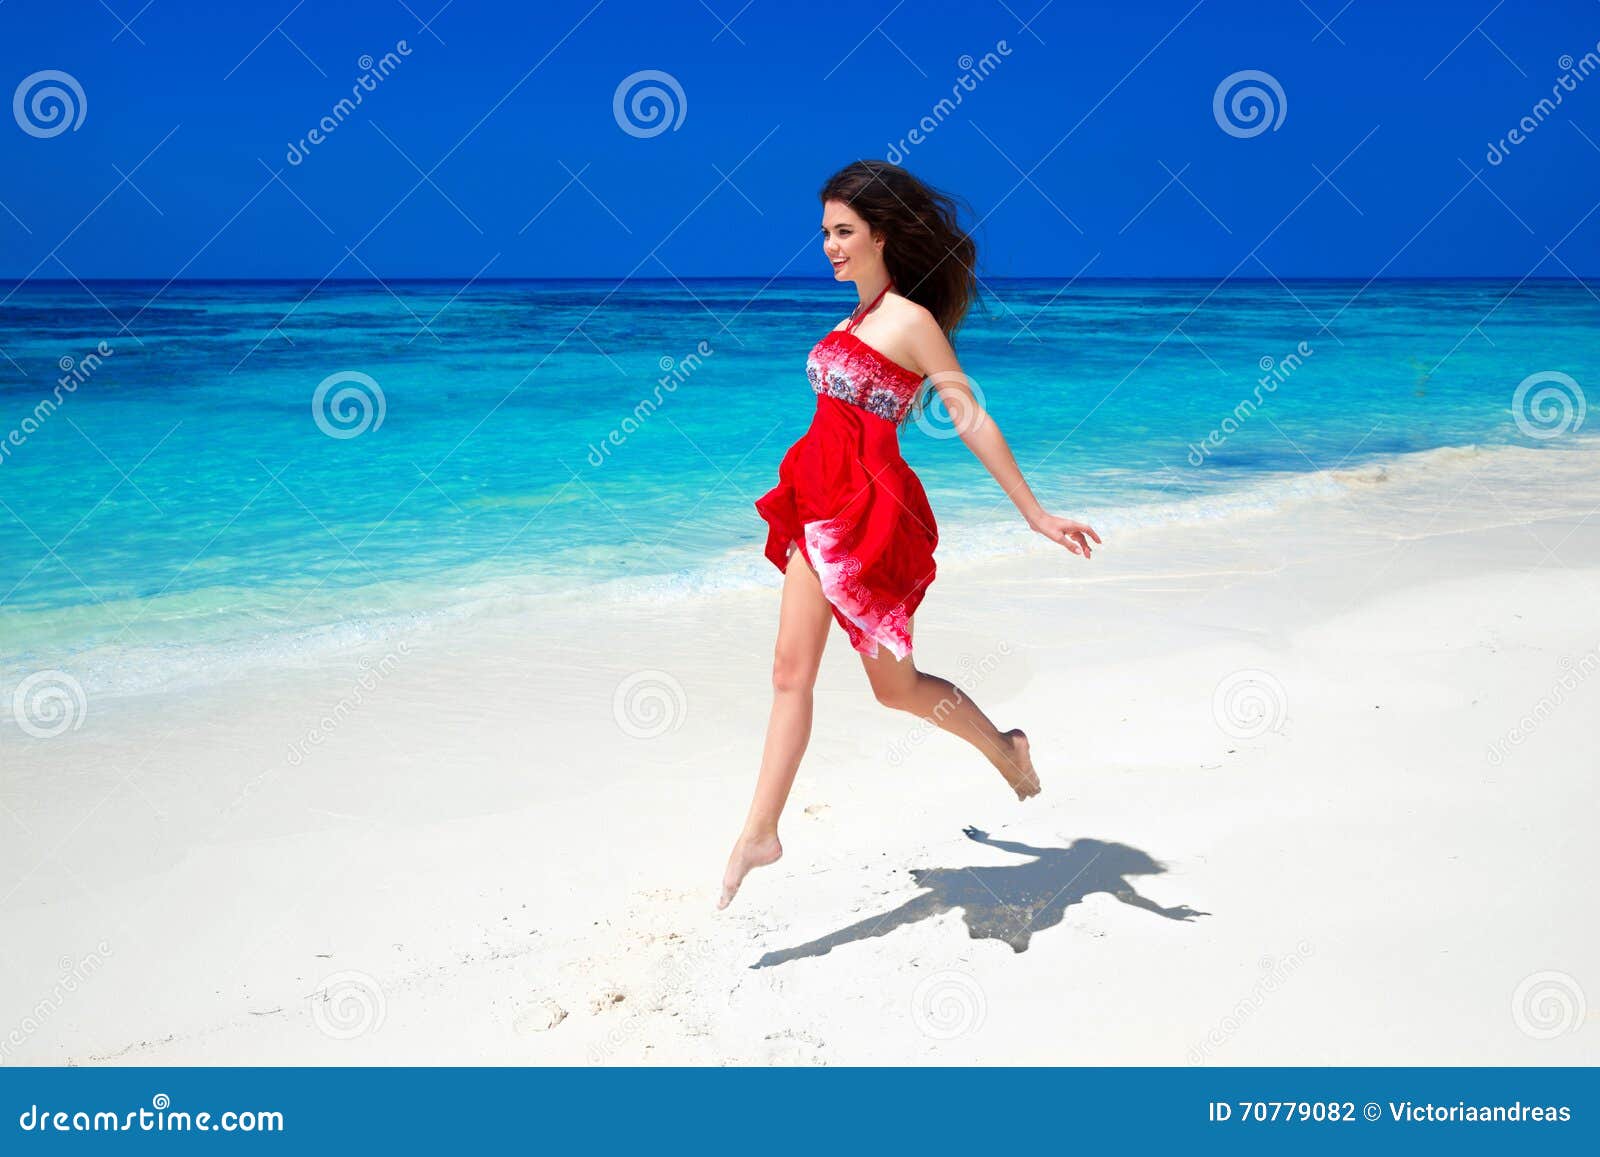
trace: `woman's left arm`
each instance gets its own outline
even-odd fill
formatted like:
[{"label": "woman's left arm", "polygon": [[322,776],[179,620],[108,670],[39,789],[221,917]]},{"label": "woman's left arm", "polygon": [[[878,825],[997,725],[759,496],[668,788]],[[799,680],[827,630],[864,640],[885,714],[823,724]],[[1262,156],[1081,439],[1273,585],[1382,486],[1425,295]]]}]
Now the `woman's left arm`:
[{"label": "woman's left arm", "polygon": [[916,363],[933,385],[952,420],[954,429],[968,448],[981,461],[1015,505],[1031,529],[1087,559],[1091,556],[1090,540],[1099,545],[1102,540],[1090,525],[1047,513],[1029,488],[995,419],[987,412],[974,392],[943,332],[929,314],[913,329],[912,344]]}]

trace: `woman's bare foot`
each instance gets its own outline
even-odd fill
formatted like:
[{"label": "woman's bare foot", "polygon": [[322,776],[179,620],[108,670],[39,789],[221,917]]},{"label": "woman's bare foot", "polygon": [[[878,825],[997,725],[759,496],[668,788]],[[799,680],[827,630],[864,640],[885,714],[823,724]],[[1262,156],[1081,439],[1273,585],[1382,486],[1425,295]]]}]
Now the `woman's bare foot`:
[{"label": "woman's bare foot", "polygon": [[1025,800],[1040,793],[1041,787],[1038,776],[1034,769],[1029,750],[1029,742],[1022,729],[1014,729],[1004,734],[1012,745],[1008,755],[1003,755],[997,765],[1006,781],[1016,793],[1019,800]]},{"label": "woman's bare foot", "polygon": [[717,906],[719,910],[727,907],[734,897],[747,873],[753,868],[772,864],[782,856],[782,848],[777,835],[773,834],[752,838],[741,837],[730,856],[724,878],[722,892]]}]

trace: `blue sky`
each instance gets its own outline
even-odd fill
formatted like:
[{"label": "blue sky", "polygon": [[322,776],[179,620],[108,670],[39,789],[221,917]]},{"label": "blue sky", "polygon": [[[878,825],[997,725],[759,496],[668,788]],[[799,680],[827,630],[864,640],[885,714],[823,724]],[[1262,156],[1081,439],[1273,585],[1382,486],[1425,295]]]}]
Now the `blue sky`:
[{"label": "blue sky", "polygon": [[[0,5],[0,88],[6,96],[45,69],[67,73],[83,92],[83,123],[61,133],[0,114],[0,277],[115,277],[823,276],[815,192],[827,173],[857,157],[884,157],[925,117],[936,126],[900,162],[972,205],[988,276],[1596,276],[1600,264],[1600,73],[1580,81],[1543,115],[1534,109],[1600,40],[1600,5],[1590,0],[1517,5],[1320,0],[1111,3],[891,0],[474,3],[470,0],[280,0],[232,5],[166,0],[10,0]],[[681,124],[653,135],[626,131],[613,109],[619,83],[646,69],[667,74],[682,93]],[[1283,93],[1281,124],[1260,133],[1219,122],[1212,99],[1225,78],[1249,70],[1267,74]],[[386,52],[400,62],[295,163],[287,156]],[[948,114],[936,108],[987,53],[994,62]],[[1494,165],[1485,153],[1529,115],[1536,125]]]}]

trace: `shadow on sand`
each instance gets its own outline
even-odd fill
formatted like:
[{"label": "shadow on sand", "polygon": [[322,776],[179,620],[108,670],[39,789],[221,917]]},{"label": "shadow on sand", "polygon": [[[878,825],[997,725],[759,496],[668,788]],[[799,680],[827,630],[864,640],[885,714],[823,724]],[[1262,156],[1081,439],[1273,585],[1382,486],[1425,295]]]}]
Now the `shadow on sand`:
[{"label": "shadow on sand", "polygon": [[1007,852],[1033,857],[1028,863],[1003,866],[975,866],[950,869],[912,869],[912,878],[925,891],[892,910],[863,920],[810,942],[766,954],[750,968],[769,967],[797,959],[825,955],[837,946],[887,935],[895,929],[960,908],[971,938],[999,939],[1018,952],[1026,951],[1033,932],[1061,923],[1067,908],[1094,893],[1106,893],[1127,904],[1170,919],[1187,921],[1208,914],[1180,905],[1168,909],[1137,893],[1126,877],[1162,873],[1165,868],[1143,852],[1126,845],[1084,838],[1065,848],[1040,848],[1017,842],[996,839],[971,826],[964,833],[973,840]]}]

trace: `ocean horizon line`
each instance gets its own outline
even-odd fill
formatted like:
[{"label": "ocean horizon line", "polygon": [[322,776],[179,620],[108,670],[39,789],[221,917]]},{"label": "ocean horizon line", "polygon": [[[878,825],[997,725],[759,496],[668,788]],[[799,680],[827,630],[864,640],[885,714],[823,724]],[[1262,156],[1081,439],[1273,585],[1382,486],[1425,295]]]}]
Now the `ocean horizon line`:
[{"label": "ocean horizon line", "polygon": [[[399,284],[447,285],[490,285],[562,283],[585,284],[637,283],[654,284],[723,283],[727,282],[825,284],[835,282],[829,274],[772,276],[742,275],[698,275],[677,277],[593,275],[583,276],[546,276],[466,277],[450,275],[342,278],[304,276],[172,278],[151,276],[74,278],[0,277],[0,286],[14,291],[29,286],[163,285],[167,286],[244,285],[298,285],[379,286]],[[1524,276],[1498,275],[1390,277],[1324,276],[1257,277],[1202,275],[1120,275],[1116,276],[1026,275],[983,276],[984,285],[1066,281],[1075,284],[1211,284],[1219,281],[1246,284],[1395,284],[1542,283],[1564,284],[1574,281],[1586,286],[1591,279],[1600,285],[1600,274],[1570,274],[1563,276]]]}]

